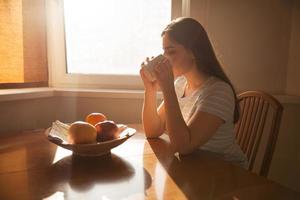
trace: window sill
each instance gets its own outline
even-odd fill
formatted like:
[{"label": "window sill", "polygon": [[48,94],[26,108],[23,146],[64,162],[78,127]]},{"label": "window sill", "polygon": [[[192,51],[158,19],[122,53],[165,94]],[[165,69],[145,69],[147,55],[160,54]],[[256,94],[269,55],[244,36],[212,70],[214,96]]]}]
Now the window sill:
[{"label": "window sill", "polygon": [[[44,87],[42,88],[34,88],[12,89],[6,89],[0,90],[0,102],[9,101],[19,100],[32,99],[50,97],[58,96],[67,97],[79,97],[102,98],[112,98],[135,99],[144,99],[144,90],[125,90],[103,89],[81,89],[59,88],[52,88]],[[162,95],[158,93],[158,98],[161,99]]]},{"label": "window sill", "polygon": [[[0,102],[9,101],[19,100],[32,99],[50,97],[58,96],[65,97],[79,97],[102,98],[111,98],[140,99],[144,99],[144,90],[127,90],[105,89],[82,89],[60,88],[55,88],[44,87],[40,88],[33,88],[11,89],[0,89]],[[300,96],[282,95],[273,95],[283,104],[300,104]],[[162,99],[162,94],[160,93],[157,95],[158,99]]]},{"label": "window sill", "polygon": [[45,87],[41,87],[43,88],[31,88],[13,89],[1,89],[0,92],[0,102],[8,101],[21,100],[31,99],[40,98],[50,97],[54,96],[54,90],[51,88]]},{"label": "window sill", "polygon": [[60,88],[54,88],[54,96],[74,97],[83,97],[102,98],[118,98],[137,99],[143,99],[144,97],[144,91],[142,90],[126,90],[106,89],[78,89]]}]

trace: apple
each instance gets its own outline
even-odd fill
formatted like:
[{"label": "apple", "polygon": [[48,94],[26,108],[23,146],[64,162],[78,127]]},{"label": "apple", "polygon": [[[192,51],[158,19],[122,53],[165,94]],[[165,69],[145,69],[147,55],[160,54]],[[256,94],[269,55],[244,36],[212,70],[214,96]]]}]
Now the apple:
[{"label": "apple", "polygon": [[94,126],[86,122],[81,121],[77,121],[73,123],[72,123],[69,128],[68,131],[68,140],[70,144],[83,144],[94,143],[96,142],[97,132]]},{"label": "apple", "polygon": [[98,142],[102,142],[110,140],[117,139],[119,136],[118,128],[114,121],[109,120],[105,120],[105,121],[97,123],[95,126],[95,127],[97,131],[97,140]]}]

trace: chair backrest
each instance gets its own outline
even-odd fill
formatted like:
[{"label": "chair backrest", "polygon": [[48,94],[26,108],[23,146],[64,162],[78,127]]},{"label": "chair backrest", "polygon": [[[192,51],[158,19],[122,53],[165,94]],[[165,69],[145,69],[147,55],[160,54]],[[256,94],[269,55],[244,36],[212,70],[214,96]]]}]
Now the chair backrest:
[{"label": "chair backrest", "polygon": [[235,127],[236,135],[236,139],[242,150],[246,155],[248,159],[249,163],[249,170],[262,176],[267,176],[272,158],[273,153],[277,139],[283,108],[280,102],[270,95],[264,92],[258,91],[248,91],[242,93],[238,95],[238,100],[240,107],[240,118]]}]

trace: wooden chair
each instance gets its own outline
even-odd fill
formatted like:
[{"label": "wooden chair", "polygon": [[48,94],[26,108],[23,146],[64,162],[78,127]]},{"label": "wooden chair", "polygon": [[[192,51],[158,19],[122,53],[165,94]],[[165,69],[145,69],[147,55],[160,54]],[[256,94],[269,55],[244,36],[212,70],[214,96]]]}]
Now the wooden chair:
[{"label": "wooden chair", "polygon": [[246,155],[248,159],[249,163],[249,170],[262,176],[267,176],[275,147],[279,130],[283,108],[280,102],[270,95],[264,92],[258,91],[248,91],[242,93],[238,95],[238,100],[240,107],[240,118],[235,127],[236,135],[236,139],[242,150]]}]

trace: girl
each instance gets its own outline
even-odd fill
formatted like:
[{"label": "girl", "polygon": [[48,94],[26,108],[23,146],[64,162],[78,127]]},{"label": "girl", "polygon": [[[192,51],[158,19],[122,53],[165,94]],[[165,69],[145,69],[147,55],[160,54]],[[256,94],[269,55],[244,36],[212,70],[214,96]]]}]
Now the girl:
[{"label": "girl", "polygon": [[[235,92],[233,86],[223,70],[216,57],[206,32],[200,23],[191,18],[180,18],[171,22],[162,33],[162,40],[165,59],[163,60],[154,67],[154,73],[156,77],[156,81],[152,82],[146,78],[143,68],[139,71],[144,84],[145,92],[145,96],[142,117],[145,133],[147,138],[153,138],[158,137],[166,131],[175,150],[181,154],[188,154],[199,148],[221,154],[225,160],[235,162],[246,167],[247,159],[235,141],[234,132],[234,124],[239,120],[239,110]],[[156,104],[156,93],[159,87],[163,94],[163,101],[157,109]]]}]

